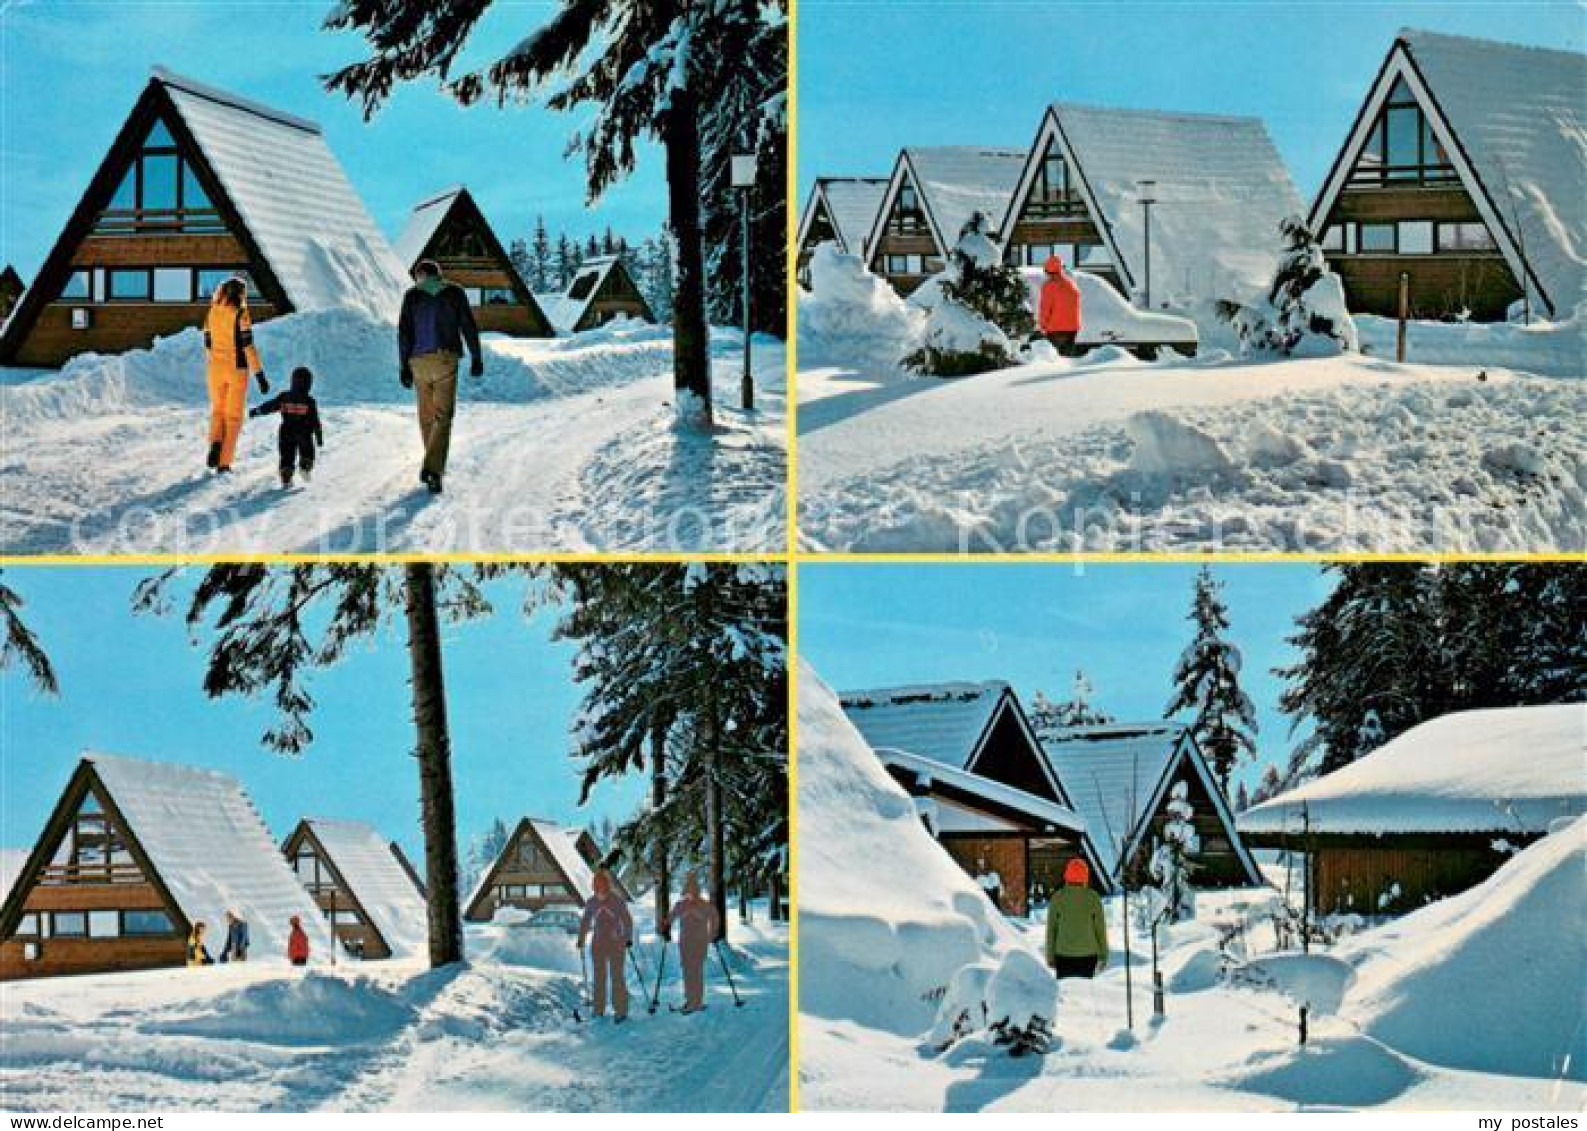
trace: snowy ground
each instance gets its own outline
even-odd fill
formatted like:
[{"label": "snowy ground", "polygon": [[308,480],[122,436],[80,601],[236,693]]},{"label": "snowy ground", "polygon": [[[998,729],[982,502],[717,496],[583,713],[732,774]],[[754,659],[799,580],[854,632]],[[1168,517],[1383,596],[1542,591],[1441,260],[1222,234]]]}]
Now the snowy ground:
[{"label": "snowy ground", "polygon": [[432,498],[416,480],[421,451],[411,395],[398,386],[390,330],[340,312],[325,319],[295,316],[260,325],[259,340],[267,371],[279,389],[293,365],[306,361],[314,369],[327,441],[312,483],[281,491],[276,474],[276,419],[246,421],[233,475],[213,478],[202,468],[208,419],[196,333],[181,334],[149,351],[114,359],[82,358],[58,374],[0,371],[4,442],[0,458],[0,546],[11,553],[641,550],[690,549],[772,551],[785,544],[785,350],[774,338],[756,338],[757,414],[738,411],[741,337],[719,330],[713,341],[718,432],[709,439],[674,429],[670,335],[654,327],[606,331],[548,341],[487,336],[487,376],[478,383],[463,375],[444,495]]},{"label": "snowy ground", "polygon": [[1476,364],[1414,365],[1360,356],[1261,363],[1240,363],[1217,351],[1195,361],[1168,359],[1148,364],[1106,348],[1077,361],[1057,359],[958,380],[882,376],[878,367],[805,369],[799,373],[800,535],[810,549],[937,552],[1199,550],[1342,552],[1580,551],[1587,544],[1587,384]]},{"label": "snowy ground", "polygon": [[[636,1004],[629,1024],[571,1019],[580,998],[579,976],[481,958],[449,971],[431,972],[415,964],[372,963],[306,974],[276,963],[66,978],[0,984],[0,1108],[11,1111],[207,1110],[232,1111],[596,1110],[787,1111],[788,1096],[787,934],[764,921],[744,927],[734,922],[735,974],[745,1005],[736,1009],[713,961],[706,1012],[684,1018],[665,1005],[682,997],[673,962],[662,989],[662,1006],[654,1016]],[[635,949],[651,978],[654,940],[642,940]],[[471,930],[471,954],[482,936]]]}]

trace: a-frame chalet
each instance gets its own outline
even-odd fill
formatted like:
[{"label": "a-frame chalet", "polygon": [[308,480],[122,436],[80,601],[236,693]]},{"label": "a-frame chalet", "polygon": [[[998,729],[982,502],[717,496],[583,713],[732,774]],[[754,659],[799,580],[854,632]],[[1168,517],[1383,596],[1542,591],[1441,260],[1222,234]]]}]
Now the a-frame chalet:
[{"label": "a-frame chalet", "polygon": [[1046,735],[1042,744],[1048,763],[1086,822],[1114,882],[1134,888],[1146,882],[1145,866],[1167,819],[1166,808],[1174,785],[1185,782],[1200,846],[1190,858],[1191,885],[1206,889],[1257,886],[1263,882],[1255,862],[1236,829],[1232,812],[1190,731],[1181,724],[1160,721],[1141,724],[1110,724],[1066,729]]},{"label": "a-frame chalet", "polygon": [[1401,275],[1405,276],[1410,317],[1434,319],[1464,316],[1483,321],[1500,320],[1523,297],[1533,316],[1568,317],[1585,295],[1581,232],[1587,231],[1587,100],[1587,56],[1579,53],[1403,29],[1393,43],[1311,209],[1310,220],[1333,270],[1341,276],[1351,312],[1397,316]]},{"label": "a-frame chalet", "polygon": [[967,146],[909,147],[900,152],[863,248],[869,270],[887,280],[899,293],[907,296],[933,275],[942,270],[966,223],[978,212],[984,215],[992,236],[1018,180],[1025,155],[1023,151]]},{"label": "a-frame chalet", "polygon": [[[1259,119],[1163,111],[1096,107],[1057,102],[1045,110],[1006,210],[998,219],[1007,263],[1040,268],[1050,256],[1105,280],[1125,296],[1142,303],[1149,288],[1154,309],[1169,301],[1184,307],[1221,300],[1249,301],[1269,287],[1283,251],[1282,221],[1301,214],[1304,206],[1278,153]],[[1143,197],[1152,200],[1149,242]]]},{"label": "a-frame chalet", "polygon": [[350,307],[386,315],[395,311],[403,285],[403,270],[314,123],[156,68],[25,295],[0,334],[0,365],[56,367],[80,352],[114,353],[148,346],[155,339],[200,324],[213,292],[226,277],[242,274],[251,286],[250,306],[255,322],[294,311]]},{"label": "a-frame chalet", "polygon": [[815,248],[823,243],[832,242],[840,252],[864,259],[866,242],[889,182],[884,178],[844,177],[819,177],[815,182],[801,218],[797,238],[798,255],[797,262],[798,279],[802,285],[808,285],[808,265]]},{"label": "a-frame chalet", "polygon": [[[473,922],[488,922],[502,906],[531,911],[556,905],[582,907],[592,895],[595,864],[588,858],[595,848],[593,839],[582,833],[587,842],[581,849],[581,831],[566,828],[554,821],[527,817],[520,820],[496,860],[484,871],[464,906],[464,917]],[[627,893],[617,883],[614,890],[626,900]]]},{"label": "a-frame chalet", "polygon": [[950,855],[972,876],[985,865],[1002,879],[1001,906],[1007,913],[1024,915],[1037,884],[1049,892],[1061,886],[1065,865],[1077,855],[1086,860],[1097,888],[1112,891],[1112,874],[1096,850],[1086,825],[1052,772],[1010,685],[997,682],[945,683],[849,692],[840,696],[844,712],[894,778],[914,797],[924,822]]},{"label": "a-frame chalet", "polygon": [[622,258],[617,255],[602,255],[587,259],[578,268],[561,294],[540,297],[540,301],[556,330],[574,334],[596,329],[619,317],[654,322],[656,318]]},{"label": "a-frame chalet", "polygon": [[416,205],[395,245],[396,254],[409,271],[422,259],[432,259],[440,265],[445,276],[467,292],[479,329],[523,337],[551,337],[556,332],[467,188],[459,185]]},{"label": "a-frame chalet", "polygon": [[200,768],[91,753],[82,756],[0,911],[0,980],[184,965],[186,938],[194,922],[206,923],[210,950],[217,958],[224,941],[227,911],[236,912],[251,925],[250,961],[285,961],[290,917],[300,917],[317,961],[328,954],[332,939],[322,917],[281,856],[270,833],[238,781],[224,774]]},{"label": "a-frame chalet", "polygon": [[320,818],[303,818],[285,841],[282,851],[299,880],[316,903],[346,952],[366,960],[418,956],[426,953],[428,916],[422,885],[400,847],[365,822]]}]

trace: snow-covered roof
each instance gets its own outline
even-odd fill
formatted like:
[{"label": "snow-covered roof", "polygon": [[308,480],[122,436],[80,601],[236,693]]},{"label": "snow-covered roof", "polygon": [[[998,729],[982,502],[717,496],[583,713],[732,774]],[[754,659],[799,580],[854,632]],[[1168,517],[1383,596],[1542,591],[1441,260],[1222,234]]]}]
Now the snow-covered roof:
[{"label": "snow-covered roof", "polygon": [[943,146],[939,147],[908,147],[901,151],[881,207],[876,212],[865,248],[868,256],[875,247],[905,178],[915,185],[932,234],[943,255],[956,247],[960,232],[976,211],[986,215],[989,227],[996,224],[1007,208],[1008,200],[1018,180],[1026,156],[1023,151],[972,146]]},{"label": "snow-covered roof", "polygon": [[163,86],[295,308],[301,311],[349,307],[393,318],[403,291],[403,268],[315,124],[157,68],[152,80]]},{"label": "snow-covered roof", "polygon": [[393,844],[367,823],[343,819],[304,818],[332,864],[395,955],[407,957],[425,954],[428,943],[428,914],[425,901],[412,876],[396,857]]},{"label": "snow-covered roof", "polygon": [[1086,821],[1073,810],[1003,783],[945,763],[897,749],[872,747],[884,764],[913,774],[918,781],[940,782],[970,795],[1004,807],[1055,827],[1082,834],[1087,831]]},{"label": "snow-covered roof", "polygon": [[[1151,271],[1154,302],[1169,296],[1186,301],[1228,298],[1246,300],[1269,288],[1284,245],[1279,225],[1286,217],[1303,215],[1305,210],[1288,171],[1261,120],[1255,118],[1090,106],[1056,101],[1050,106],[1030,155],[1030,170],[1022,181],[1021,199],[1047,142],[1056,137],[1081,175],[1081,189],[1116,262],[1131,285],[1141,286],[1145,276],[1142,181],[1154,181],[1151,214]],[[1013,216],[1005,217],[1001,230],[1006,236]]]},{"label": "snow-covered roof", "polygon": [[1088,831],[1110,870],[1124,857],[1125,841],[1133,841],[1186,734],[1184,725],[1166,722],[1138,724],[1111,724],[1056,731],[1042,743],[1049,762],[1076,811],[1084,818]]},{"label": "snow-covered roof", "polygon": [[845,713],[873,750],[903,751],[948,766],[966,768],[977,751],[1001,703],[1011,690],[1004,681],[951,682],[843,692],[840,700]]},{"label": "snow-covered roof", "polygon": [[452,205],[466,190],[464,186],[456,185],[415,205],[402,231],[393,245],[395,253],[402,264],[410,269],[415,265],[451,210]]},{"label": "snow-covered roof", "polygon": [[1456,712],[1421,723],[1348,766],[1246,810],[1236,820],[1243,833],[1300,834],[1304,820],[1315,834],[1544,832],[1554,819],[1582,814],[1587,806],[1587,703]]},{"label": "snow-covered roof", "polygon": [[824,203],[826,213],[836,233],[841,252],[864,256],[867,239],[887,191],[887,178],[839,177],[825,177],[817,179],[800,226],[799,243],[804,243],[809,225],[819,203]]},{"label": "snow-covered roof", "polygon": [[[596,256],[585,259],[569,280],[564,292],[548,295],[536,294],[535,298],[554,327],[559,331],[574,332],[593,301],[599,295],[609,276],[614,270],[622,269],[621,256],[613,254]],[[574,298],[574,291],[581,292]]]},{"label": "snow-covered roof", "polygon": [[206,921],[214,937],[224,930],[225,912],[233,910],[249,922],[254,953],[264,958],[285,956],[290,917],[298,915],[316,953],[327,954],[332,943],[325,920],[291,870],[243,787],[232,777],[213,770],[91,752],[82,756],[93,768],[166,888],[190,922]]},{"label": "snow-covered roof", "polygon": [[1560,317],[1568,315],[1582,298],[1587,280],[1587,130],[1587,54],[1407,29],[1399,34],[1464,152],[1506,226],[1514,228],[1518,216],[1527,259]]}]

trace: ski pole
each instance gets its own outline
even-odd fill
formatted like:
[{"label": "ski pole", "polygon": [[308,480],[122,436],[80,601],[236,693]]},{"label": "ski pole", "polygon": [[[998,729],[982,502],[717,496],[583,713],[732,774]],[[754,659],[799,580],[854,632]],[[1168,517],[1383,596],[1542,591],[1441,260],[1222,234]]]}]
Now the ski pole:
[{"label": "ski pole", "polygon": [[[581,994],[580,1005],[590,998],[587,965],[584,947],[580,946],[578,950],[581,967]],[[575,1021],[581,1023],[583,1019],[580,1015],[580,1009],[576,1006],[574,1010]]]},{"label": "ski pole", "polygon": [[641,998],[644,998],[646,981],[642,969],[638,963],[631,944],[626,947],[629,959],[636,976],[639,982]]},{"label": "ski pole", "polygon": [[657,1012],[668,950],[667,941],[664,937],[660,939],[661,949],[660,956],[657,966],[657,972],[653,994],[649,1007],[649,1011],[652,1015]]},{"label": "ski pole", "polygon": [[722,945],[720,940],[715,940],[715,947],[716,953],[730,987],[734,1001],[736,1007],[742,1007],[744,1003],[737,993],[735,984],[728,964],[722,952]]}]

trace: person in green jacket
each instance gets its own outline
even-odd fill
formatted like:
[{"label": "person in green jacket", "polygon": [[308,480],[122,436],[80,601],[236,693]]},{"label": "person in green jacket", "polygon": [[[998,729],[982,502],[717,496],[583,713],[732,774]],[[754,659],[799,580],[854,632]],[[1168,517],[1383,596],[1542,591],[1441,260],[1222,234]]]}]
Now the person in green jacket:
[{"label": "person in green jacket", "polygon": [[1069,861],[1064,870],[1065,886],[1053,896],[1047,910],[1046,931],[1046,952],[1048,963],[1058,979],[1080,977],[1089,979],[1106,968],[1109,952],[1103,908],[1099,895],[1089,887],[1089,869],[1084,860],[1077,857]]}]

